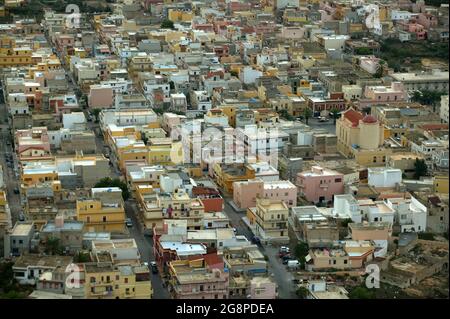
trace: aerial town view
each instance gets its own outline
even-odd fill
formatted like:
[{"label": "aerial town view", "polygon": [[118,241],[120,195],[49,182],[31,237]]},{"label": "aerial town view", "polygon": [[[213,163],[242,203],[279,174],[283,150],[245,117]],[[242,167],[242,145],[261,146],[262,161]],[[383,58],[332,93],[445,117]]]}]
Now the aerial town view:
[{"label": "aerial town view", "polygon": [[0,0],[0,299],[191,299],[252,300],[275,299],[449,299],[449,7],[446,0]]}]

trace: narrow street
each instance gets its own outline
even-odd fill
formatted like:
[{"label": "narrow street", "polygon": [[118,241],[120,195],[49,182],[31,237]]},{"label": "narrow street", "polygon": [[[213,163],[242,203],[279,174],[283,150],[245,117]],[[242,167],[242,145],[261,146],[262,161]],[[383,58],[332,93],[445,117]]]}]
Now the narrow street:
[{"label": "narrow street", "polygon": [[[144,235],[143,229],[141,228],[141,224],[138,219],[138,211],[134,200],[127,200],[125,203],[125,209],[127,217],[132,219],[133,226],[129,228],[130,236],[135,239],[137,245],[141,255],[142,262],[147,262],[154,261],[154,256],[152,252],[153,242],[152,238]],[[163,287],[163,282],[159,274],[151,274],[151,278],[153,291],[153,299],[166,299],[170,298],[169,294],[167,289]]]},{"label": "narrow street", "polygon": [[[13,226],[18,220],[22,210],[20,195],[13,192],[19,187],[18,177],[16,176],[17,164],[13,150],[11,141],[12,139],[10,127],[8,123],[8,112],[5,103],[0,103],[0,117],[1,121],[0,126],[1,141],[0,146],[0,164],[3,168],[4,180],[7,192],[7,198],[11,213],[11,221]],[[11,161],[6,161],[8,156]]]},{"label": "narrow street", "polygon": [[[269,268],[268,269],[269,274],[275,281],[278,285],[278,290],[279,298],[283,299],[296,298],[292,281],[293,277],[291,273],[287,270],[286,266],[282,264],[281,259],[278,258],[278,247],[270,245],[267,246],[263,245],[259,246],[261,252],[268,257]],[[246,213],[236,212],[228,202],[231,198],[224,198],[224,211],[230,220],[232,224],[237,230],[237,235],[245,235],[250,241],[254,235],[252,232],[242,220]]]}]

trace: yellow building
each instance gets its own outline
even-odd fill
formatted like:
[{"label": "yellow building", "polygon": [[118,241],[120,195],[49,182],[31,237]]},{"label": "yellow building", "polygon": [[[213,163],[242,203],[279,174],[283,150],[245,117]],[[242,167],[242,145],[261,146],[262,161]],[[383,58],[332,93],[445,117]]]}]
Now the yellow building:
[{"label": "yellow building", "polygon": [[434,186],[435,192],[439,193],[448,194],[449,192],[449,176],[447,175],[443,175],[439,176],[435,176],[434,179]]},{"label": "yellow building", "polygon": [[20,47],[16,46],[16,39],[6,36],[2,36],[0,39],[0,68],[4,67],[21,66],[32,65],[32,49],[29,47]]},{"label": "yellow building", "polygon": [[30,186],[39,184],[45,182],[54,181],[58,180],[58,175],[56,166],[53,161],[49,162],[22,162],[23,169],[22,170],[21,179],[22,189]]},{"label": "yellow building", "polygon": [[154,138],[148,140],[148,157],[147,157],[149,165],[171,165],[179,163],[183,161],[183,151],[181,142],[172,142],[170,138]]},{"label": "yellow building", "polygon": [[[352,109],[349,109],[343,113],[341,117],[336,122],[337,148],[339,152],[348,157],[355,157],[360,165],[370,164],[377,165],[386,161],[386,155],[390,154],[390,152],[382,147],[384,140],[384,126],[374,117],[370,115],[363,116],[363,114]],[[380,162],[377,157],[382,157]]]},{"label": "yellow building", "polygon": [[190,198],[189,195],[182,190],[177,190],[173,193],[166,194],[162,193],[158,195],[156,203],[160,211],[163,210],[163,217],[171,219],[181,219],[187,221],[187,230],[198,230],[203,229],[204,206],[200,199],[194,198]]},{"label": "yellow building", "polygon": [[249,166],[244,164],[229,164],[215,163],[213,167],[213,172],[215,180],[218,186],[225,190],[227,193],[232,194],[233,192],[233,182],[244,181],[255,178],[255,170]]},{"label": "yellow building", "polygon": [[85,222],[85,229],[89,231],[98,231],[117,232],[122,233],[125,229],[125,212],[123,200],[117,201],[111,201],[94,198],[92,199],[81,199],[76,201],[77,220]]},{"label": "yellow building", "polygon": [[108,256],[99,256],[100,260],[97,262],[87,263],[83,265],[84,270],[85,282],[84,286],[86,299],[152,299],[153,293],[149,270],[147,266],[136,266],[126,265],[114,266],[109,260]]},{"label": "yellow building", "polygon": [[193,14],[191,11],[187,11],[175,9],[169,9],[168,15],[168,19],[173,22],[191,22],[194,15]]},{"label": "yellow building", "polygon": [[269,240],[285,241],[289,240],[287,228],[287,221],[289,214],[289,209],[285,202],[281,200],[262,199],[256,198],[256,207],[249,208],[247,211],[247,217],[250,225],[254,227],[256,236],[260,236],[262,240],[271,241]]}]

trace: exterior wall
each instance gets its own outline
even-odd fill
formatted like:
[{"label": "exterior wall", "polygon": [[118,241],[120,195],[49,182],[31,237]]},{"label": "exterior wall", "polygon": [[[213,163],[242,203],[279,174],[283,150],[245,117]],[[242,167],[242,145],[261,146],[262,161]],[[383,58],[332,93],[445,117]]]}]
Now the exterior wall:
[{"label": "exterior wall", "polygon": [[264,193],[264,182],[261,180],[254,180],[250,181],[237,182],[233,183],[233,200],[236,205],[240,208],[244,209],[251,207],[256,207],[256,197],[262,197]]},{"label": "exterior wall", "polygon": [[308,201],[316,203],[320,201],[328,201],[332,200],[334,195],[340,194],[344,194],[344,187],[343,174],[337,173],[335,175],[313,176],[306,176],[299,172],[297,179],[297,186],[299,187],[299,191]]},{"label": "exterior wall", "polygon": [[90,108],[111,108],[113,104],[113,89],[110,87],[98,87],[96,86],[92,87],[91,85],[90,93],[88,99],[88,104]]}]

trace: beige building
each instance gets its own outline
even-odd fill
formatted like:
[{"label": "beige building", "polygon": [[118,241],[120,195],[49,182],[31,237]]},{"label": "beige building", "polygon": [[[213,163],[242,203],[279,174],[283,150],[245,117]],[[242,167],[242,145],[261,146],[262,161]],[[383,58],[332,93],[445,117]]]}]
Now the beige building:
[{"label": "beige building", "polygon": [[257,199],[256,206],[247,210],[247,218],[250,224],[254,229],[255,234],[265,241],[277,241],[286,242],[289,240],[288,235],[287,222],[289,213],[289,209],[285,202],[281,200]]}]

